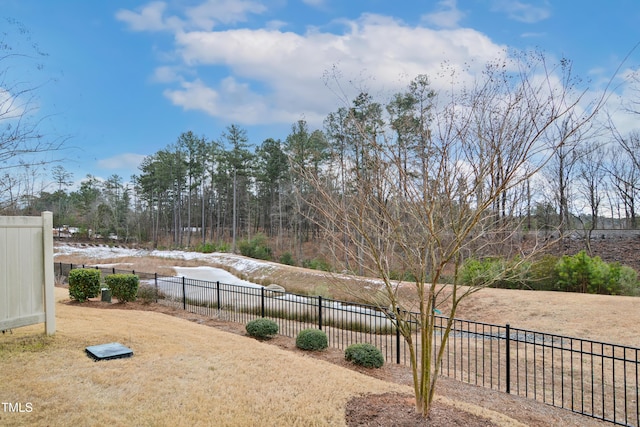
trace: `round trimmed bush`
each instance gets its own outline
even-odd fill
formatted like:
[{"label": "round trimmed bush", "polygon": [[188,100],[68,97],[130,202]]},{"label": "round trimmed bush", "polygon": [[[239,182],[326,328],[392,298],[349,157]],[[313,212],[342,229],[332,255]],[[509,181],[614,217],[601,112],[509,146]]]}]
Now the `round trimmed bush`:
[{"label": "round trimmed bush", "polygon": [[372,368],[379,368],[383,366],[384,362],[384,358],[381,351],[376,347],[368,343],[360,343],[356,344],[353,344],[347,347],[345,351],[345,359],[363,367]]},{"label": "round trimmed bush", "polygon": [[139,285],[139,276],[132,274],[115,274],[105,277],[105,282],[111,291],[112,296],[117,299],[120,303],[124,303],[128,301],[135,301],[137,296]]},{"label": "round trimmed bush", "polygon": [[326,349],[328,346],[328,339],[326,333],[320,330],[316,329],[307,329],[300,331],[296,339],[296,347],[305,350],[310,350],[314,351]]},{"label": "round trimmed bush", "polygon": [[264,318],[260,318],[251,321],[246,324],[246,330],[249,335],[256,338],[261,339],[269,339],[278,333],[279,327],[277,323],[273,320]]},{"label": "round trimmed bush", "polygon": [[101,273],[99,269],[80,268],[82,269],[74,269],[70,271],[68,279],[69,283],[69,294],[71,298],[82,303],[89,298],[93,298],[99,295],[100,291]]}]

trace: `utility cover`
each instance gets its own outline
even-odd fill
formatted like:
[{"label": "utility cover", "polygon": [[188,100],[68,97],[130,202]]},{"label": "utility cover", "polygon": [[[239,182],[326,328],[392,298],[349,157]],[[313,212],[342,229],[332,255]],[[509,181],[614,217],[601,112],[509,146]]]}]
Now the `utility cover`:
[{"label": "utility cover", "polygon": [[86,347],[86,351],[87,355],[95,360],[93,361],[104,360],[108,360],[129,357],[133,356],[133,351],[127,347],[117,342],[110,343],[97,345]]}]

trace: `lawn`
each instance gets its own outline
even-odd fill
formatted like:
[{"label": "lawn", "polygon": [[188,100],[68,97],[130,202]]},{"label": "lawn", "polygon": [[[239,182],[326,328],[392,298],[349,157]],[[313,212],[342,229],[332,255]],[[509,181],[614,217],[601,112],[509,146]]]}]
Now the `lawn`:
[{"label": "lawn", "polygon": [[[57,332],[54,337],[43,337],[41,325],[16,329],[14,333],[0,336],[0,358],[3,373],[0,388],[1,402],[21,403],[22,414],[0,410],[0,425],[214,425],[309,426],[344,425],[345,404],[350,398],[364,393],[409,392],[407,387],[385,382],[312,358],[299,356],[265,343],[160,313],[130,310],[99,310],[60,302],[69,298],[66,289],[56,288]],[[95,362],[86,355],[84,349],[88,346],[109,342],[119,342],[135,351],[132,358]]]}]

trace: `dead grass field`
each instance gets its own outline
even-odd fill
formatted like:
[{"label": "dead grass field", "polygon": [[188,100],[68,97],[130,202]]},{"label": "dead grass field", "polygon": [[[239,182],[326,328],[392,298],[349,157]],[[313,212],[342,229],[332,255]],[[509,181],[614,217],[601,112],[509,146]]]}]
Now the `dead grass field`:
[{"label": "dead grass field", "polygon": [[[1,402],[30,403],[31,411],[20,413],[0,412],[0,426],[132,425],[185,426],[205,425],[230,426],[345,426],[345,408],[350,399],[369,393],[410,393],[408,386],[382,380],[312,357],[184,319],[150,311],[126,310],[103,310],[68,302],[68,289],[56,288],[56,310],[57,332],[53,337],[44,337],[41,324],[17,329],[13,333],[0,336],[0,360],[2,367]],[[506,415],[471,404],[442,397],[438,401],[487,420],[486,425],[523,425]],[[88,345],[119,342],[133,349],[135,355],[130,358],[95,362],[84,353]]]}]

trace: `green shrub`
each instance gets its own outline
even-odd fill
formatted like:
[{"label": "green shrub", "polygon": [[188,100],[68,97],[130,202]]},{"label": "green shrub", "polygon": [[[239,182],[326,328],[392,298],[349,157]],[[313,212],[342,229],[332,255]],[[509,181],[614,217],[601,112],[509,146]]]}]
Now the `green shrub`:
[{"label": "green shrub", "polygon": [[356,344],[353,344],[347,347],[345,351],[345,359],[363,367],[372,368],[379,368],[383,366],[384,362],[384,358],[382,352],[376,347],[368,343],[360,343]]},{"label": "green shrub", "polygon": [[584,250],[572,256],[565,255],[557,262],[555,267],[558,278],[557,283],[557,289],[561,291],[616,295],[637,295],[639,285],[636,272],[629,267],[623,266],[618,263],[606,263],[599,257],[589,257]]},{"label": "green shrub", "polygon": [[267,244],[267,238],[264,234],[258,233],[252,239],[248,240],[244,240],[240,242],[238,246],[241,254],[248,257],[259,259],[268,260],[272,260],[272,252],[271,248]]},{"label": "green shrub", "polygon": [[529,270],[527,285],[530,289],[548,291],[556,289],[558,278],[555,267],[558,262],[559,258],[553,255],[545,254],[542,257],[531,263]]},{"label": "green shrub", "polygon": [[74,269],[70,271],[68,279],[69,283],[69,294],[71,298],[77,301],[82,302],[89,298],[93,298],[99,295],[100,291],[101,272],[97,269],[86,269]]},{"label": "green shrub", "polygon": [[319,258],[315,258],[311,260],[307,260],[303,261],[303,267],[311,269],[324,271],[331,272],[332,268],[330,264],[324,260]]},{"label": "green shrub", "polygon": [[285,252],[280,256],[279,261],[281,264],[290,265],[295,265],[295,261],[291,253],[289,252]]},{"label": "green shrub", "polygon": [[251,321],[247,323],[246,328],[247,333],[251,336],[260,339],[268,339],[272,337],[278,333],[279,329],[278,324],[273,320],[264,318],[260,318]]},{"label": "green shrub", "polygon": [[230,247],[229,243],[223,242],[222,242],[217,245],[217,252],[220,252],[227,253],[230,251]]},{"label": "green shrub", "polygon": [[469,259],[465,261],[461,271],[461,284],[473,287],[484,287],[489,286],[497,288],[516,289],[520,289],[526,286],[526,275],[529,264],[523,263],[518,259],[508,261],[501,258],[485,258],[480,260],[476,259]]},{"label": "green shrub", "polygon": [[306,329],[299,332],[296,339],[296,347],[305,350],[310,350],[314,351],[326,349],[328,346],[328,339],[326,333],[320,330],[316,329]]},{"label": "green shrub", "polygon": [[216,246],[212,243],[207,242],[209,243],[200,244],[196,247],[195,251],[202,253],[212,253],[217,251]]},{"label": "green shrub", "polygon": [[138,292],[139,282],[139,276],[132,274],[116,274],[105,277],[105,282],[111,291],[112,296],[122,303],[135,300]]},{"label": "green shrub", "polygon": [[560,259],[556,265],[556,270],[558,277],[557,286],[559,290],[569,292],[594,293],[609,293],[610,289],[605,291],[608,286],[609,266],[598,257],[590,258],[584,250],[572,256],[565,255]]},{"label": "green shrub", "polygon": [[416,278],[413,272],[409,271],[401,271],[391,270],[389,274],[389,278],[392,280],[396,280],[412,282],[416,281]]},{"label": "green shrub", "polygon": [[638,275],[637,271],[630,267],[626,266],[620,266],[618,277],[619,288],[620,290],[620,295],[636,296],[640,296],[640,283],[638,280]]}]

